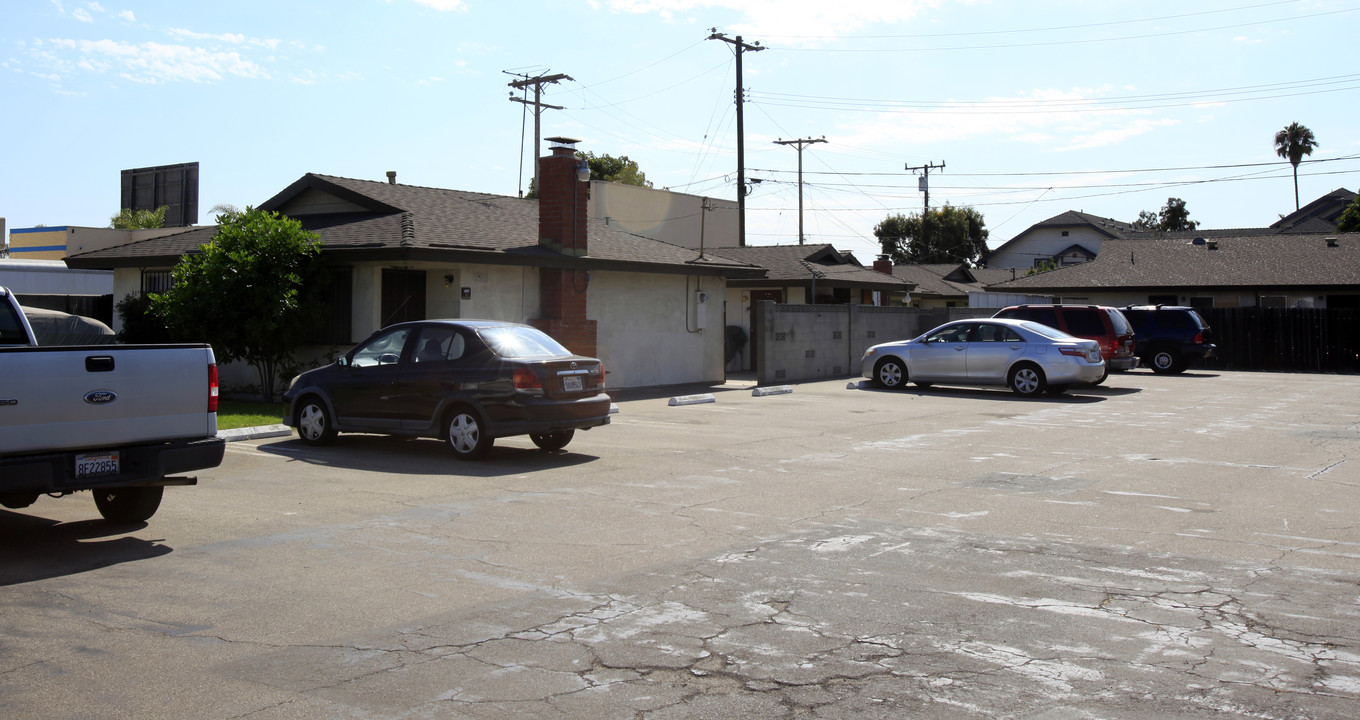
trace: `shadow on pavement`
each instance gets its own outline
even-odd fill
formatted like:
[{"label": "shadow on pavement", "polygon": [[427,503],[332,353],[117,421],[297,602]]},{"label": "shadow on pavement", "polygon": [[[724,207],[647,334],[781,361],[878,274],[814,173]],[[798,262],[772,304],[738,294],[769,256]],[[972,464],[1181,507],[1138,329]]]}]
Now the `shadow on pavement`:
[{"label": "shadow on pavement", "polygon": [[128,531],[147,527],[144,523],[133,525],[112,525],[101,520],[86,520],[65,523],[33,515],[0,510],[0,586],[17,584],[76,574],[114,565],[161,556],[173,552],[171,548],[153,541],[127,536]]}]

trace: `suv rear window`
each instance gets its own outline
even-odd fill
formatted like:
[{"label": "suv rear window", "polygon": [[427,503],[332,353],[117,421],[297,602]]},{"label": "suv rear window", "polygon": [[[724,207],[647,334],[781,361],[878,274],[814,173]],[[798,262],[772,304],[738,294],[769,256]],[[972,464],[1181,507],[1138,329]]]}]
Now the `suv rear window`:
[{"label": "suv rear window", "polygon": [[1101,316],[1102,312],[1094,308],[1068,308],[1064,314],[1067,324],[1066,331],[1070,334],[1078,336],[1104,336],[1107,332]]},{"label": "suv rear window", "polygon": [[1175,330],[1183,330],[1200,329],[1192,318],[1193,312],[1168,310],[1159,310],[1156,314],[1156,318],[1157,324],[1163,328]]},{"label": "suv rear window", "polygon": [[1115,334],[1122,336],[1133,332],[1126,317],[1118,309],[1107,309],[1105,311],[1109,318]]}]

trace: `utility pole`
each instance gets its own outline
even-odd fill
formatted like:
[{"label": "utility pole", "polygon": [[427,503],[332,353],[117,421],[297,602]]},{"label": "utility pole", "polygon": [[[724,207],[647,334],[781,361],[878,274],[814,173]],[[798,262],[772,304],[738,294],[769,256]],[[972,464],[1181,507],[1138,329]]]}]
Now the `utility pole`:
[{"label": "utility pole", "polygon": [[799,245],[803,245],[805,240],[804,236],[803,213],[803,178],[802,151],[806,145],[827,142],[823,136],[817,139],[810,138],[786,141],[777,138],[775,144],[796,146],[798,153],[798,210],[799,226],[798,241]]},{"label": "utility pole", "polygon": [[524,89],[532,85],[534,92],[534,101],[515,97],[515,92],[510,92],[510,101],[534,107],[534,168],[533,185],[537,189],[538,167],[538,160],[541,154],[540,149],[540,116],[542,108],[561,109],[564,107],[541,103],[542,86],[546,84],[554,84],[562,80],[574,80],[570,76],[563,74],[541,75],[535,77],[521,76],[525,79],[509,82],[508,86],[517,89]]},{"label": "utility pole", "polygon": [[919,167],[906,166],[905,169],[914,172],[920,170],[924,172],[918,184],[919,189],[925,193],[924,198],[924,211],[929,211],[929,189],[928,178],[930,169],[945,169],[945,163],[943,160],[938,166],[931,163]]},{"label": "utility pole", "polygon": [[738,184],[737,193],[739,217],[738,238],[739,246],[745,247],[745,198],[747,191],[745,180],[743,108],[744,101],[742,57],[744,51],[758,51],[766,49],[757,42],[753,44],[745,44],[741,36],[736,36],[734,40],[727,38],[724,33],[718,33],[715,27],[707,39],[718,39],[733,45],[736,59],[736,82],[735,99],[736,105]]}]

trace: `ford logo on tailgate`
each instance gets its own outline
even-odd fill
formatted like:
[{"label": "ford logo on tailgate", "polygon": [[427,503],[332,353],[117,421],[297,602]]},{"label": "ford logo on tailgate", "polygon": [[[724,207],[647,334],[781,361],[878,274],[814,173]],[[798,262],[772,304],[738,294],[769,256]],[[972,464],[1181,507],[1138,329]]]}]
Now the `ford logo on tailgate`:
[{"label": "ford logo on tailgate", "polygon": [[87,403],[97,405],[110,403],[116,400],[118,396],[115,392],[107,390],[97,390],[86,393],[83,400]]}]

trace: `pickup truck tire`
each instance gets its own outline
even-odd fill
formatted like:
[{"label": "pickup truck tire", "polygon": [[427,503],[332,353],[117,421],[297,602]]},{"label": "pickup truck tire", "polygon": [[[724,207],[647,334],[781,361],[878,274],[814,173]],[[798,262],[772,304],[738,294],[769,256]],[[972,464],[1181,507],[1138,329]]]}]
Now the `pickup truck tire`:
[{"label": "pickup truck tire", "polygon": [[326,445],[333,441],[336,435],[334,423],[324,403],[318,398],[314,396],[309,396],[300,403],[296,420],[299,437],[305,443],[309,445],[320,446]]},{"label": "pickup truck tire", "polygon": [[546,451],[555,451],[560,450],[566,447],[572,439],[575,431],[571,429],[545,433],[538,433],[530,434],[531,441],[539,448]]},{"label": "pickup truck tire", "polygon": [[164,488],[160,486],[145,486],[143,487],[125,487],[93,490],[95,503],[102,517],[111,523],[120,524],[142,523],[155,514],[162,499]]}]

